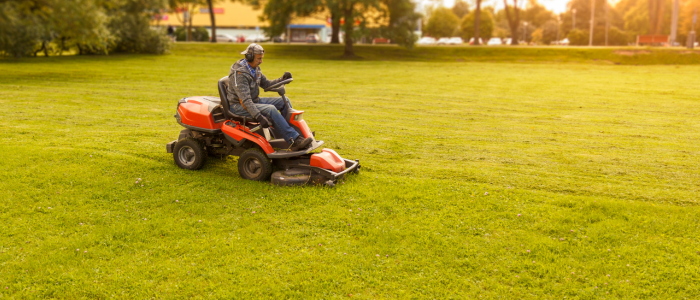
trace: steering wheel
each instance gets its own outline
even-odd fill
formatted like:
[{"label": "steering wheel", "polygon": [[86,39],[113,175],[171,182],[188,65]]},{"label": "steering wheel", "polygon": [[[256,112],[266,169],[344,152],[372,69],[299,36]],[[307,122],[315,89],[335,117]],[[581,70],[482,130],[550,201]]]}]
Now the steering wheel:
[{"label": "steering wheel", "polygon": [[264,89],[265,92],[273,91],[274,92],[279,92],[284,90],[284,85],[285,85],[292,82],[294,78],[290,78],[279,82]]}]

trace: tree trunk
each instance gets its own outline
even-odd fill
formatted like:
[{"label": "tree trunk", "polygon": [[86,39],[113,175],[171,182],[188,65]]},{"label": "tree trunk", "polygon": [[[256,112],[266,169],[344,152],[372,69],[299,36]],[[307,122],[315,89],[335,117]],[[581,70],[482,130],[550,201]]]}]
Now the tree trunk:
[{"label": "tree trunk", "polygon": [[338,44],[340,43],[339,39],[340,25],[340,15],[339,11],[335,10],[336,11],[331,11],[331,21],[332,31],[330,44]]},{"label": "tree trunk", "polygon": [[343,56],[346,58],[354,58],[355,56],[353,46],[353,38],[352,38],[354,22],[353,21],[353,12],[352,8],[354,3],[347,1],[346,3],[346,7],[344,7],[344,18],[345,22],[344,26],[345,34],[345,40],[344,38],[345,47]]},{"label": "tree trunk", "polygon": [[513,8],[514,14],[514,18],[512,18],[508,8],[508,5],[507,0],[504,0],[504,6],[510,29],[511,27],[511,45],[518,45],[517,38],[518,32],[517,34],[519,23],[519,11],[517,3],[517,0],[513,0],[514,3]]},{"label": "tree trunk", "polygon": [[655,28],[656,27],[654,23],[655,23],[655,6],[656,0],[648,0],[648,8],[649,28],[649,34],[654,34]]},{"label": "tree trunk", "polygon": [[62,56],[62,53],[65,49],[65,42],[66,38],[65,37],[61,37],[61,41],[60,46],[59,56]]},{"label": "tree trunk", "polygon": [[187,41],[190,42],[192,41],[192,18],[191,11],[188,17],[188,20],[186,20],[187,24]]},{"label": "tree trunk", "polygon": [[211,41],[212,43],[216,43],[217,42],[216,35],[216,29],[215,16],[213,8],[212,0],[207,0],[207,2],[209,9],[211,24]]},{"label": "tree trunk", "polygon": [[664,1],[660,0],[657,3],[657,15],[656,26],[656,30],[654,34],[660,34],[662,33],[662,29],[663,19],[665,9],[665,5]]},{"label": "tree trunk", "polygon": [[648,0],[649,12],[648,10],[649,24],[649,34],[661,34],[663,21],[663,17],[665,8],[664,1],[662,0]]},{"label": "tree trunk", "polygon": [[46,45],[46,42],[42,42],[42,48],[45,55],[45,57],[49,57],[48,49]]},{"label": "tree trunk", "polygon": [[479,38],[480,40],[480,28],[479,30],[480,24],[480,10],[481,0],[476,0],[476,8],[475,12],[474,29],[475,32],[474,37],[474,45],[480,45]]}]

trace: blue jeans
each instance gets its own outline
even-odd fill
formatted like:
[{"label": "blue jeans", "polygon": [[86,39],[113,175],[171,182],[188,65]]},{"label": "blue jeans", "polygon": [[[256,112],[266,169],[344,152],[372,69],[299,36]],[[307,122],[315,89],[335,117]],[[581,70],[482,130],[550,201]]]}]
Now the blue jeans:
[{"label": "blue jeans", "polygon": [[[262,98],[259,98],[259,102],[255,105],[261,113],[263,115],[270,120],[278,136],[282,136],[288,142],[293,141],[299,135],[294,128],[290,126],[285,118],[287,111],[284,101],[281,97],[266,97]],[[235,103],[230,106],[230,111],[237,115],[252,118],[249,112],[239,103]],[[291,100],[288,105],[291,109]]]}]

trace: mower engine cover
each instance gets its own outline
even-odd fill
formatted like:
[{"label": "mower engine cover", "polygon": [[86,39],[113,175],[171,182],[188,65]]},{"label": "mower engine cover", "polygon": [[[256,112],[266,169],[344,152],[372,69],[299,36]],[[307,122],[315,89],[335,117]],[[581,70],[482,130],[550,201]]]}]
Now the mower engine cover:
[{"label": "mower engine cover", "polygon": [[345,163],[341,156],[338,153],[331,149],[323,149],[321,153],[311,155],[310,161],[310,165],[315,167],[319,167],[325,169],[330,170],[334,172],[339,173],[345,170]]},{"label": "mower engine cover", "polygon": [[179,123],[187,128],[198,130],[216,130],[221,129],[224,120],[223,113],[223,109],[220,105],[220,100],[218,97],[202,96],[197,96],[193,97],[188,97],[181,99],[178,103],[177,113],[176,118]]}]

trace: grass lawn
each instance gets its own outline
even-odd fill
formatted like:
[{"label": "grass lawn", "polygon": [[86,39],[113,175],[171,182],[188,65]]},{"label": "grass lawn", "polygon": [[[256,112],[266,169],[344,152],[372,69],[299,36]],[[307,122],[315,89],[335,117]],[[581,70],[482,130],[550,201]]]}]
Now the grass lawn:
[{"label": "grass lawn", "polygon": [[270,46],[262,68],[269,78],[290,70],[296,80],[286,88],[295,108],[306,110],[305,118],[320,140],[346,158],[361,160],[362,171],[333,189],[325,187],[283,188],[239,178],[235,158],[209,160],[201,171],[179,170],[164,147],[182,130],[173,117],[178,99],[190,95],[217,95],[216,81],[226,74],[244,46],[178,44],[172,54],[163,56],[131,55],[0,59],[0,220],[0,298],[462,298],[700,298],[700,96],[696,83],[700,65],[614,65],[585,59],[557,65],[543,57],[530,64],[511,59],[456,62],[452,49],[424,61],[420,52],[386,61],[377,59],[391,47],[358,48],[365,61],[314,60],[308,53],[321,50],[339,53],[341,48]]}]

